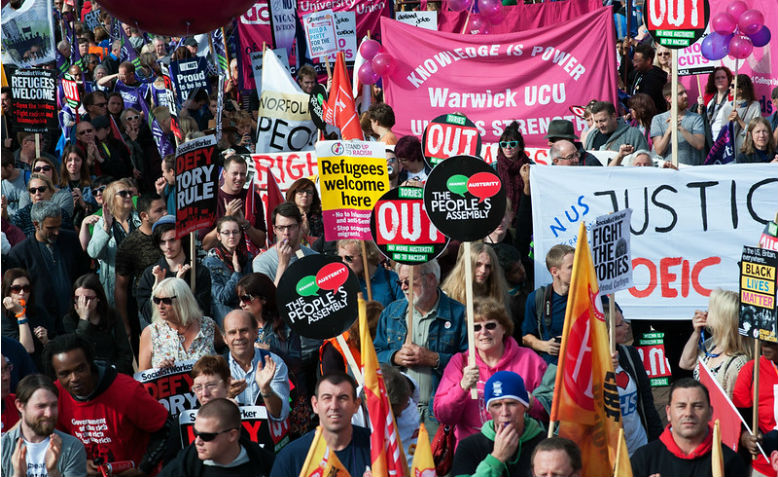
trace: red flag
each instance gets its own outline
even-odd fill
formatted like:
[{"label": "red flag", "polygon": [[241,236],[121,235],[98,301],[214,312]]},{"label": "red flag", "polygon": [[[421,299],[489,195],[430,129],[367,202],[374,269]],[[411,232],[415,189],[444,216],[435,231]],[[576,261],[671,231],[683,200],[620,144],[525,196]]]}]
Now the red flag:
[{"label": "red flag", "polygon": [[712,375],[709,370],[701,359],[699,359],[699,380],[708,390],[713,411],[712,421],[720,421],[721,442],[728,447],[737,453],[741,427],[741,421],[748,427],[738,411],[721,386]]},{"label": "red flag", "polygon": [[324,118],[327,123],[337,127],[341,130],[341,135],[344,140],[363,140],[364,138],[359,119],[356,110],[351,84],[346,67],[344,54],[341,50],[337,55],[330,94],[328,100],[324,105]]},{"label": "red flag", "polygon": [[276,206],[286,201],[275,178],[270,168],[264,167],[267,177],[266,200],[265,215],[265,219],[267,226],[266,240],[267,242],[267,248],[270,248],[274,242],[274,231],[272,219],[272,213]]}]

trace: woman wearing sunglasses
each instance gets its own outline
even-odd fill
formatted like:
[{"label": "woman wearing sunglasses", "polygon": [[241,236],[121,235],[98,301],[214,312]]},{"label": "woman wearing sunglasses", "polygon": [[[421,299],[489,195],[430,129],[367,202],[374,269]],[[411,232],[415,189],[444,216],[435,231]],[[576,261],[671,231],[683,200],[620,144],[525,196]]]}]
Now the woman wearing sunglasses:
[{"label": "woman wearing sunglasses", "polygon": [[496,169],[499,177],[507,192],[507,196],[513,206],[514,210],[518,211],[523,192],[524,182],[520,174],[520,170],[522,166],[531,162],[524,150],[524,141],[517,122],[513,121],[505,130],[502,134],[500,138],[496,164]]},{"label": "woman wearing sunglasses", "polygon": [[[520,375],[524,380],[527,391],[531,393],[541,382],[547,366],[544,360],[531,349],[520,346],[512,336],[514,324],[508,315],[503,304],[491,298],[475,298],[474,303],[474,324],[476,353],[474,366],[468,366],[468,352],[456,353],[446,367],[434,399],[434,415],[442,424],[454,426],[455,435],[458,442],[480,430],[481,426],[491,418],[484,404],[484,384],[497,371],[511,371]],[[542,404],[530,395],[529,416],[545,420],[546,414]],[[479,399],[470,399],[470,389],[477,389]]]},{"label": "woman wearing sunglasses", "polygon": [[196,360],[206,355],[216,355],[216,348],[223,348],[223,341],[214,321],[203,314],[187,282],[179,278],[166,278],[154,287],[152,298],[154,307],[152,324],[144,329],[140,338],[138,370],[171,367],[178,362],[189,360]]},{"label": "woman wearing sunglasses", "polygon": [[[72,197],[68,189],[57,187],[59,183],[59,175],[53,162],[47,158],[41,157],[35,159],[32,165],[31,172],[34,174],[39,174],[48,178],[54,185],[54,191],[50,200],[56,203],[72,217],[74,210]],[[27,195],[20,197],[19,207],[23,207],[31,203],[31,197]]]},{"label": "woman wearing sunglasses", "polygon": [[133,198],[133,191],[123,179],[109,184],[103,192],[103,216],[95,221],[93,231],[86,250],[90,257],[98,260],[100,279],[107,296],[109,306],[114,306],[115,272],[115,262],[117,249],[126,236],[141,225],[140,219],[134,207]]},{"label": "woman wearing sunglasses", "polygon": [[72,145],[66,147],[62,155],[63,159],[60,172],[59,185],[62,189],[70,191],[74,210],[73,222],[79,225],[86,216],[94,212],[97,208],[97,204],[92,194],[91,188],[92,184],[84,151],[78,146]]},{"label": "woman wearing sunglasses", "polygon": [[243,233],[236,218],[232,216],[224,216],[218,220],[216,225],[217,235],[217,245],[210,250],[203,261],[203,266],[210,272],[212,302],[211,307],[212,315],[221,328],[225,315],[239,306],[236,285],[241,278],[252,272],[251,262],[253,258],[252,254],[239,246],[242,240]]},{"label": "woman wearing sunglasses", "polygon": [[[32,205],[42,201],[52,201],[52,197],[56,190],[50,178],[40,173],[33,173],[28,181],[27,188],[29,195],[30,203],[19,209],[16,214],[11,217],[11,223],[21,229],[28,238],[33,236],[35,232],[35,228],[30,215]],[[62,218],[62,229],[67,230],[73,230],[73,225],[70,214],[63,208],[61,208]],[[72,199],[69,200],[72,205]]]},{"label": "woman wearing sunglasses", "polygon": [[[732,398],[738,374],[743,366],[751,359],[750,352],[749,339],[738,334],[739,302],[738,292],[715,289],[710,293],[708,311],[696,310],[692,319],[693,331],[683,350],[679,364],[680,368],[693,371],[695,379],[699,379],[700,372],[698,358],[702,360],[730,398]],[[706,330],[711,334],[707,337]]]},{"label": "woman wearing sunglasses", "polygon": [[118,372],[133,375],[132,352],[122,323],[118,314],[107,302],[106,295],[97,275],[92,272],[77,278],[73,285],[73,306],[63,319],[63,325],[65,333],[75,333],[81,336],[91,343],[96,361],[103,365],[115,366]]},{"label": "woman wearing sunglasses", "polygon": [[37,365],[41,364],[39,359],[44,346],[48,343],[49,338],[56,335],[54,319],[43,308],[36,305],[32,295],[32,284],[31,279],[26,270],[19,268],[12,268],[5,271],[2,281],[3,289],[2,335],[19,341],[28,353],[32,355]]}]

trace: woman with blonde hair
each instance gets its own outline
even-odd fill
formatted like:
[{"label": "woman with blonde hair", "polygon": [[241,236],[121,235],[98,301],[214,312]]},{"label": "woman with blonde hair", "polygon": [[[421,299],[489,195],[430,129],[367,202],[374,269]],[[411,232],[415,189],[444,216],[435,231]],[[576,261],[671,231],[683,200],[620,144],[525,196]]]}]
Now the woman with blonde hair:
[{"label": "woman with blonde hair", "polygon": [[140,337],[138,369],[162,368],[172,366],[177,362],[200,359],[203,355],[216,355],[215,347],[222,347],[223,343],[221,334],[217,332],[215,323],[211,318],[204,316],[186,281],[180,278],[167,278],[162,280],[153,288],[152,299],[154,306],[152,324],[144,329]]},{"label": "woman with blonde hair", "polygon": [[102,218],[95,215],[85,218],[81,228],[90,225],[94,225],[90,239],[86,250],[90,257],[98,260],[100,281],[104,288],[110,306],[115,306],[114,298],[115,280],[115,261],[118,248],[124,238],[141,225],[140,219],[135,209],[133,201],[133,189],[129,180],[118,180],[109,184],[104,191],[103,198]]},{"label": "woman with blonde hair", "polygon": [[[509,302],[507,298],[507,286],[501,266],[492,247],[484,243],[472,243],[470,257],[473,275],[473,292],[474,297],[492,298],[507,307]],[[464,243],[460,247],[456,264],[443,283],[441,288],[449,297],[462,303],[466,302],[465,281]]]},{"label": "woman with blonde hair", "polygon": [[[699,379],[700,372],[698,358],[705,364],[731,399],[739,371],[750,359],[750,348],[747,343],[748,339],[738,333],[739,301],[738,292],[715,289],[710,293],[708,311],[696,310],[693,319],[694,330],[684,348],[679,364],[680,368],[688,370],[693,370],[695,379]],[[705,333],[706,328],[712,334],[706,340]]]}]

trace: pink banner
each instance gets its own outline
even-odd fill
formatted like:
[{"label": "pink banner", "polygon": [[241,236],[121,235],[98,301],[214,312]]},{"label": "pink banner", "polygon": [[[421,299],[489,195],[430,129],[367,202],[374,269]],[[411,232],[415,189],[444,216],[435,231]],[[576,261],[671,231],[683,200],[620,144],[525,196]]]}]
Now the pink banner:
[{"label": "pink banner", "polygon": [[[534,29],[552,25],[557,25],[579,17],[602,7],[602,0],[566,0],[562,1],[528,4],[521,4],[502,7],[505,13],[503,21],[491,27],[491,32],[495,34],[500,33],[506,33]],[[444,3],[444,8],[438,14],[438,27],[439,31],[461,33],[468,12],[454,12],[447,9]]]},{"label": "pink banner", "polygon": [[261,52],[264,44],[273,47],[273,38],[270,20],[270,13],[267,0],[256,3],[243,15],[237,20],[239,40],[239,52],[241,64],[241,72],[244,89],[255,89],[255,85],[252,68],[251,52]]},{"label": "pink banner", "polygon": [[[760,11],[764,17],[764,23],[769,29],[772,34],[770,43],[763,47],[755,47],[751,55],[744,60],[736,61],[728,56],[720,61],[732,71],[748,75],[754,83],[756,100],[760,102],[763,115],[768,115],[775,111],[771,103],[771,90],[778,85],[778,61],[775,56],[778,52],[778,2],[774,0],[748,0],[748,7]],[[697,94],[697,79],[693,76],[682,77],[681,82],[688,90],[690,103],[696,102]],[[725,11],[731,0],[709,0],[711,19],[717,14]],[[709,75],[703,74],[699,79],[702,88],[704,89]]]},{"label": "pink banner", "polygon": [[377,36],[381,16],[390,17],[392,0],[297,0],[297,14],[300,19],[307,14],[327,9],[331,9],[335,12],[348,11],[356,12],[357,38],[360,39],[369,32],[374,39],[381,40]]},{"label": "pink banner", "polygon": [[384,79],[386,102],[393,106],[397,121],[393,131],[398,135],[412,134],[421,136],[428,121],[442,114],[460,112],[475,122],[485,142],[496,142],[510,121],[518,120],[527,146],[542,147],[548,144],[544,137],[551,119],[562,118],[572,120],[579,135],[584,125],[583,121],[577,121],[568,108],[572,105],[585,104],[592,99],[616,101],[615,33],[611,8],[600,8],[559,25],[519,32],[484,36],[447,33],[422,29],[387,19],[382,20],[383,47],[395,58],[396,67],[393,73]]}]

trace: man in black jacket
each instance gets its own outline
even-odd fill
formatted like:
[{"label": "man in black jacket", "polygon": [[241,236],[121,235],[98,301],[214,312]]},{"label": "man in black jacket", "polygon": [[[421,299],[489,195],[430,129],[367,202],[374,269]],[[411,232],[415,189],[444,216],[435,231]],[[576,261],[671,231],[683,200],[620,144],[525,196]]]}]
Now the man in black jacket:
[{"label": "man in black jacket", "polygon": [[658,114],[667,111],[667,105],[661,90],[667,82],[667,73],[657,66],[653,65],[653,61],[655,53],[654,49],[649,44],[641,43],[636,46],[634,52],[632,62],[634,68],[630,73],[628,77],[629,90],[627,90],[631,96],[641,92],[648,95],[653,99]]},{"label": "man in black jacket", "polygon": [[230,476],[268,476],[274,459],[273,454],[245,438],[241,437],[241,414],[236,404],[226,398],[217,398],[206,403],[198,411],[194,426],[195,441],[179,453],[175,459],[162,469],[158,476],[187,476],[194,477],[211,475]]}]

